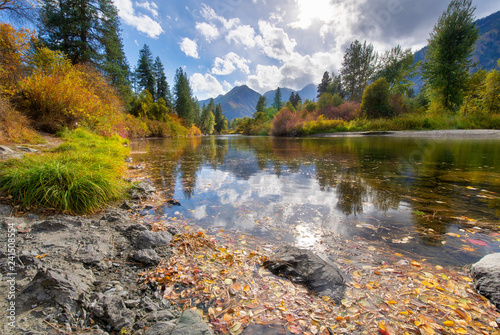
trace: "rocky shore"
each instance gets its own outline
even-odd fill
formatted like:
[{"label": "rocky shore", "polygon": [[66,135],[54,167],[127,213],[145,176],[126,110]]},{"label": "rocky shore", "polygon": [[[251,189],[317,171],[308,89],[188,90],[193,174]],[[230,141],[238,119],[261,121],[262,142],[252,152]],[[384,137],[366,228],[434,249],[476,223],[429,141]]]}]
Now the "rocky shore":
[{"label": "rocky shore", "polygon": [[[7,334],[141,334],[147,335],[162,334],[209,334],[213,333],[197,312],[190,310],[179,313],[158,292],[152,284],[142,285],[137,281],[140,273],[156,266],[161,259],[169,256],[172,232],[153,232],[149,226],[130,220],[130,211],[140,209],[140,203],[126,202],[119,208],[110,208],[98,216],[80,217],[60,215],[43,218],[32,214],[21,217],[11,216],[12,208],[3,204],[0,208],[0,227],[1,245],[9,246],[0,252],[0,291],[4,293],[0,302],[3,320],[0,333]],[[135,192],[135,197],[145,196],[155,190],[144,183]]]}]

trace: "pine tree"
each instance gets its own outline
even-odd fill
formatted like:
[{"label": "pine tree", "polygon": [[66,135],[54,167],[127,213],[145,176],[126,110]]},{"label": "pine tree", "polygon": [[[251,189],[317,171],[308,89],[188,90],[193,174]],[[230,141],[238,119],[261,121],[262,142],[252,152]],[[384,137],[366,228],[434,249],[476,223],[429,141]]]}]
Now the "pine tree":
[{"label": "pine tree", "polygon": [[39,19],[39,33],[41,41],[51,49],[64,52],[73,64],[89,63],[100,69],[123,96],[128,94],[126,90],[129,85],[129,67],[123,49],[123,45],[120,35],[120,22],[117,10],[112,0],[40,0],[41,4]]},{"label": "pine tree", "polygon": [[155,100],[156,88],[155,74],[154,71],[153,56],[148,45],[144,44],[143,48],[139,52],[139,56],[138,63],[136,69],[136,73],[137,82],[139,87],[139,91],[146,89],[152,94]]},{"label": "pine tree", "polygon": [[302,100],[299,94],[297,93],[292,92],[290,96],[289,101],[295,109],[298,105],[301,101]]},{"label": "pine tree", "polygon": [[274,98],[272,107],[273,106],[276,110],[280,111],[283,106],[281,91],[279,87],[278,86],[278,90],[277,88]]},{"label": "pine tree", "polygon": [[346,51],[341,71],[344,83],[344,87],[347,91],[347,95],[351,101],[360,101],[364,90],[376,69],[376,65],[377,55],[374,51],[372,44],[367,45],[366,40],[362,45],[359,41],[355,40]]},{"label": "pine tree", "polygon": [[165,101],[170,100],[169,86],[167,82],[165,73],[163,65],[161,61],[160,57],[156,57],[153,65],[153,69],[155,80],[155,99],[163,98]]},{"label": "pine tree", "polygon": [[194,121],[194,119],[192,93],[186,73],[180,68],[176,70],[175,80],[175,84],[174,88],[175,96],[175,108],[178,116],[184,120],[184,125],[189,128],[191,127]]},{"label": "pine tree", "polygon": [[469,74],[469,69],[473,66],[473,62],[470,58],[474,51],[476,42],[479,37],[479,31],[474,22],[475,20],[474,13],[476,8],[472,6],[472,0],[452,0],[447,9],[440,17],[430,37],[425,62],[423,65],[423,76],[424,80],[429,86],[434,96],[447,108],[451,110],[457,110],[460,106],[463,100],[464,92]]},{"label": "pine tree", "polygon": [[[214,100],[215,99],[211,98],[208,105],[203,107],[200,119],[200,127],[201,131],[205,134],[209,134],[209,130],[205,126],[210,123],[206,121],[209,116],[210,112],[213,115],[215,111],[215,105]],[[214,123],[215,121],[215,115],[214,117]],[[213,128],[212,131],[213,133]]]},{"label": "pine tree", "polygon": [[329,86],[332,82],[332,80],[329,75],[328,71],[325,71],[321,82],[318,86],[317,89],[318,94],[317,97],[318,98],[320,97],[322,93],[327,92],[327,90]]},{"label": "pine tree", "polygon": [[221,103],[217,104],[215,111],[215,130],[220,134],[224,128],[224,125],[228,123],[227,122],[225,116],[224,117],[223,112],[221,104],[219,104]]}]

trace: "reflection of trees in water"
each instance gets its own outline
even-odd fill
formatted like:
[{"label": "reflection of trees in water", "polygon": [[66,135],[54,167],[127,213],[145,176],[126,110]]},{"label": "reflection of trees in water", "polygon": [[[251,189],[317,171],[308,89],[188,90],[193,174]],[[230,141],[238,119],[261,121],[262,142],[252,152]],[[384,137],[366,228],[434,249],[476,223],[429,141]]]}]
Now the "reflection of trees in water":
[{"label": "reflection of trees in water", "polygon": [[352,214],[356,215],[363,213],[363,201],[366,196],[366,188],[357,168],[358,167],[353,167],[349,168],[342,168],[340,175],[340,180],[336,188],[337,198],[337,208],[341,210],[344,215],[348,216]]}]

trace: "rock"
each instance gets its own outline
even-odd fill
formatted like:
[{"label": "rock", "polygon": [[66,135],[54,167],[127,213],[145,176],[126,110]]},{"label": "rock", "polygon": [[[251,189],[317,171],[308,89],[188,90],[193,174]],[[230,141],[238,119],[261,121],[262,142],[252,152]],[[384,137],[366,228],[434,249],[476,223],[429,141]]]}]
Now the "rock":
[{"label": "rock", "polygon": [[145,181],[141,181],[141,182],[130,189],[129,194],[131,198],[135,200],[147,198],[147,197],[156,192],[156,190],[150,183]]},{"label": "rock", "polygon": [[10,215],[12,211],[12,207],[8,205],[0,205],[0,216],[6,216]]},{"label": "rock", "polygon": [[135,320],[135,313],[127,308],[122,298],[116,295],[110,294],[100,294],[97,303],[92,304],[91,307],[92,313],[98,318],[104,321],[110,325],[113,330],[119,331],[123,328],[131,328]]},{"label": "rock", "polygon": [[321,296],[327,296],[332,298],[338,304],[343,298],[345,287],[345,282],[344,277],[339,269],[335,266],[326,262],[309,250],[305,250],[290,246],[281,247],[271,260],[264,262],[264,266],[274,274],[289,279],[293,282],[302,284],[312,291]]},{"label": "rock", "polygon": [[142,304],[145,310],[149,312],[155,312],[160,308],[158,304],[152,301],[151,298],[147,297],[144,297],[142,300]]},{"label": "rock", "polygon": [[174,206],[181,206],[181,203],[174,199],[171,199],[167,201],[168,204]]},{"label": "rock", "polygon": [[84,300],[87,293],[90,289],[92,285],[93,279],[92,273],[86,270],[79,271],[75,271],[75,268],[71,269],[71,273],[62,272],[62,270],[49,268],[38,271],[32,281],[24,288],[19,296],[20,305],[28,308],[33,305],[38,305],[42,303],[57,303],[67,311],[73,313],[77,310]]},{"label": "rock", "polygon": [[17,146],[17,149],[21,151],[32,153],[35,153],[39,151],[37,150],[32,148],[21,146]]},{"label": "rock", "polygon": [[182,314],[174,328],[170,334],[171,335],[213,335],[214,333],[204,321],[201,315],[195,311],[187,309]]},{"label": "rock", "polygon": [[14,151],[8,147],[6,146],[0,145],[0,154],[11,155],[9,154],[14,154]]},{"label": "rock", "polygon": [[171,332],[175,327],[176,326],[174,322],[157,322],[157,323],[150,327],[144,334],[145,335],[167,335],[171,334]]},{"label": "rock", "polygon": [[500,309],[500,253],[493,254],[490,254],[484,257],[478,262],[472,265],[471,270],[471,274],[476,284],[476,288],[480,293],[491,301],[496,307]]},{"label": "rock", "polygon": [[105,215],[100,219],[111,223],[116,222],[121,222],[128,221],[129,219],[128,213],[124,211],[118,210],[114,210],[105,214]]},{"label": "rock", "polygon": [[159,311],[153,312],[151,314],[147,316],[146,320],[149,322],[154,322],[169,321],[173,319],[175,319],[175,317],[170,310],[163,310]]},{"label": "rock", "polygon": [[135,237],[134,241],[134,245],[139,249],[150,249],[158,247],[166,246],[170,246],[171,240],[172,240],[172,236],[169,232],[165,231],[156,232],[150,231],[141,231]]},{"label": "rock", "polygon": [[69,248],[71,252],[70,257],[71,259],[76,261],[81,262],[87,265],[103,265],[99,264],[106,259],[112,259],[115,255],[115,251],[113,245],[112,246],[107,238],[103,235],[95,233],[89,233],[91,234],[82,235],[78,245],[74,245]]},{"label": "rock", "polygon": [[132,259],[143,264],[148,265],[157,265],[160,261],[161,259],[156,252],[152,249],[143,249],[141,250],[135,251],[131,256]]},{"label": "rock", "polygon": [[56,218],[37,223],[33,225],[33,230],[37,232],[54,232],[67,229],[74,228],[79,228],[85,225],[89,225],[83,219],[79,218],[71,217],[67,216],[63,216],[59,218]]}]

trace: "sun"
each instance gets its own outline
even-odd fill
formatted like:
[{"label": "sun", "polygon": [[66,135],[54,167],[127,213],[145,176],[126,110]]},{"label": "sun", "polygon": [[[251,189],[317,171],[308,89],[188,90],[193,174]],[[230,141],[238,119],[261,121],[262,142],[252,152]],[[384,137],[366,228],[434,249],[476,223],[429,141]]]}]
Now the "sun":
[{"label": "sun", "polygon": [[292,26],[299,28],[306,29],[315,21],[328,22],[332,21],[335,13],[333,5],[331,4],[331,0],[297,0],[297,5],[299,9],[298,21],[293,23]]}]

